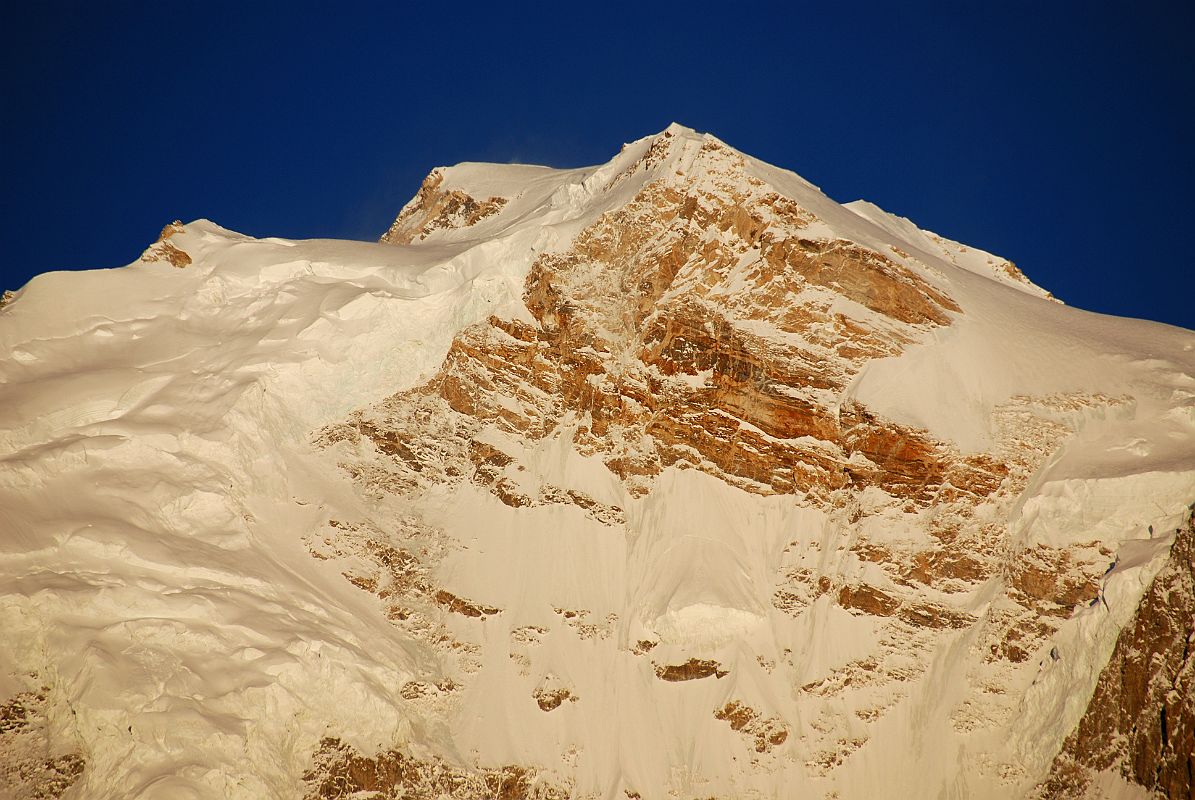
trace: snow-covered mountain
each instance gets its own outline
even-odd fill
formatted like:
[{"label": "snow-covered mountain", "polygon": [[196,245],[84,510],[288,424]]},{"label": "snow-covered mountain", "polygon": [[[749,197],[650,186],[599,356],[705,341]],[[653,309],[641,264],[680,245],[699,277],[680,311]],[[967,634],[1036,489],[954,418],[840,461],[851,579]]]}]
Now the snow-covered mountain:
[{"label": "snow-covered mountain", "polygon": [[1195,532],[1195,332],[1067,308],[1004,260],[925,231],[864,201],[840,206],[798,176],[743,155],[713,137],[674,125],[597,167],[571,170],[470,163],[434,170],[379,244],[249,238],[204,221],[168,226],[139,262],[122,269],[40,275],[0,309],[0,793],[25,797],[973,798],[1190,796],[1195,745]]}]

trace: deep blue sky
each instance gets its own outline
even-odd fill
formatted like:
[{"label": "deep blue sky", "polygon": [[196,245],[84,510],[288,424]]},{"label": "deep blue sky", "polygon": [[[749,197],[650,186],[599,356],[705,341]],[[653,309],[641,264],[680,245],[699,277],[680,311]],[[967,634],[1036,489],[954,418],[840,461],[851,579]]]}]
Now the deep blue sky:
[{"label": "deep blue sky", "polygon": [[675,3],[660,2],[520,5],[501,3],[243,3],[35,3],[0,20],[0,143],[4,197],[0,286],[15,288],[42,270],[118,266],[134,260],[167,221],[203,217],[253,235],[375,239],[433,166],[465,160],[521,161],[569,167],[606,161],[626,141],[660,130],[673,120],[715,134],[740,150],[795,170],[841,202],[863,197],[944,235],[1012,258],[1036,281],[1075,306],[1195,327],[1195,264],[1187,234],[1195,233],[1195,2],[1037,2],[983,3],[944,14],[913,3],[800,3]]}]

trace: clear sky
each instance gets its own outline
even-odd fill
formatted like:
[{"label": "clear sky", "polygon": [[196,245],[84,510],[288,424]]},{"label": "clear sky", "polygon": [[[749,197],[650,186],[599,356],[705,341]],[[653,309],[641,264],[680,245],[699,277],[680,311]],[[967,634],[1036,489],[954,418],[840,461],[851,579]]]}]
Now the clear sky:
[{"label": "clear sky", "polygon": [[573,167],[607,161],[624,142],[659,131],[672,121],[713,133],[736,148],[802,174],[840,202],[863,197],[930,230],[1013,259],[1034,280],[1074,306],[1195,328],[1195,260],[1188,240],[1195,230],[1195,6],[1194,2],[812,3],[446,3],[32,3],[22,12],[9,3],[0,30],[0,145],[4,198],[0,287],[17,288],[39,271],[119,266],[134,260],[167,221],[204,217],[253,236],[377,238],[435,165],[467,160],[516,161]]}]

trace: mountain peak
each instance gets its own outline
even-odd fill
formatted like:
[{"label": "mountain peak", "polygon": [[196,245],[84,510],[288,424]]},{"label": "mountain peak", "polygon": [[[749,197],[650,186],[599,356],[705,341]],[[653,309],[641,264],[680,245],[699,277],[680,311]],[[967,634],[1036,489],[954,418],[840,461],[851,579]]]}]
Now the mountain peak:
[{"label": "mountain peak", "polygon": [[701,139],[710,135],[699,132],[695,129],[688,127],[676,122],[671,122],[666,128],[651,138],[672,138],[670,137]]},{"label": "mountain peak", "polygon": [[[467,163],[434,169],[380,243],[251,238],[204,221],[169,225],[144,258],[122,269],[43,275],[0,306],[0,520],[0,632],[0,796],[160,797],[516,796],[521,797],[937,797],[959,792],[984,800],[1111,786],[1109,776],[1188,795],[1192,708],[1188,651],[1195,482],[1195,332],[1096,315],[1048,302],[1003,262],[864,203],[841,206],[798,177],[680,125],[633,142],[603,165],[573,169]],[[1161,713],[1171,747],[1156,746]]]},{"label": "mountain peak", "polygon": [[675,121],[668,124],[665,129],[661,131],[661,135],[698,135],[695,129],[683,125]]}]

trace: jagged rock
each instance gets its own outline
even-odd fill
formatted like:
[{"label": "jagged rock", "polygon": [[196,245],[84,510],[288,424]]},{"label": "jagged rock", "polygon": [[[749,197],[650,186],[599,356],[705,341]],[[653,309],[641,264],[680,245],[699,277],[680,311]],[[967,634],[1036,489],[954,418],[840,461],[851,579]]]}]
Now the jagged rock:
[{"label": "jagged rock", "polygon": [[155,243],[145,250],[139,260],[146,262],[165,261],[177,268],[183,268],[193,263],[190,255],[169,241],[176,234],[184,231],[184,227],[181,221],[177,220],[165,226]]}]

